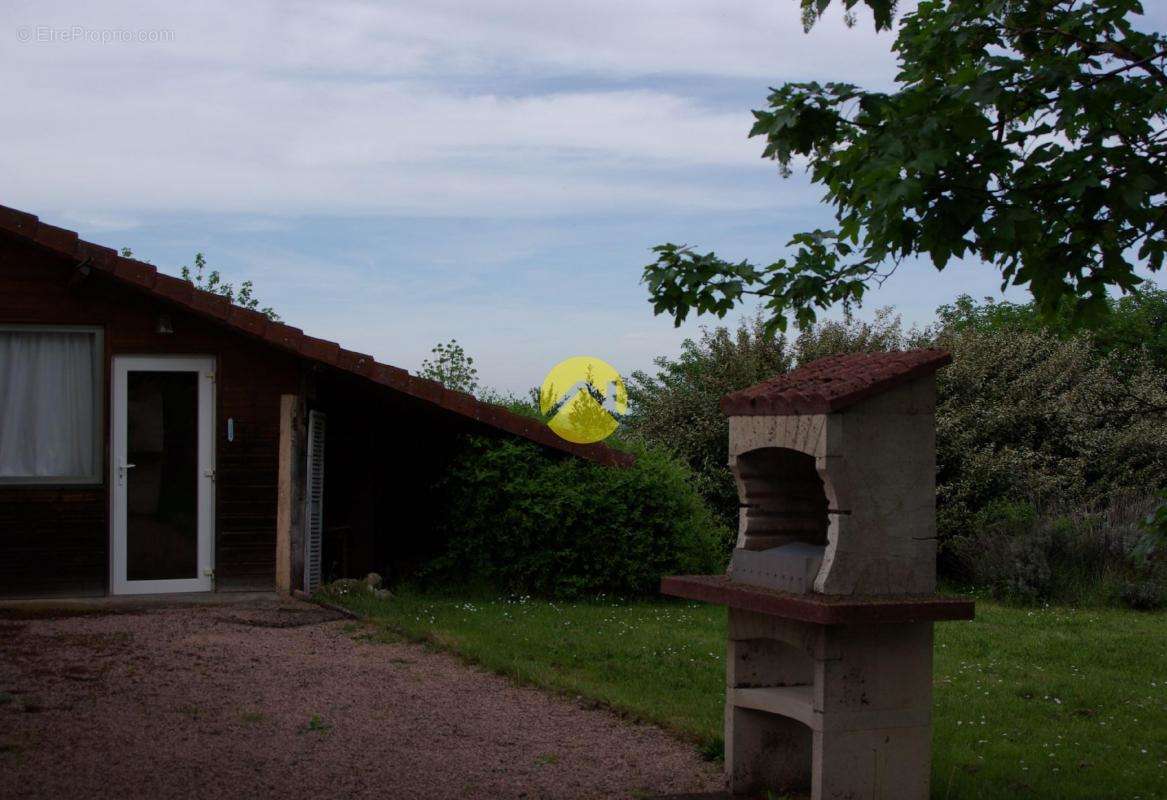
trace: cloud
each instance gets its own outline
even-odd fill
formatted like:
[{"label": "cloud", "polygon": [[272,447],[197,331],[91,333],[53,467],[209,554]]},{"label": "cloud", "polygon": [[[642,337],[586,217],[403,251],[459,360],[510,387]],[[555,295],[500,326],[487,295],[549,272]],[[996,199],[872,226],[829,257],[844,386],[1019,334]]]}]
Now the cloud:
[{"label": "cloud", "polygon": [[14,2],[7,16],[13,26],[170,31],[173,37],[156,47],[120,46],[111,54],[108,44],[77,42],[43,48],[64,64],[154,65],[146,80],[171,70],[224,69],[236,74],[254,72],[369,78],[411,78],[434,81],[486,72],[493,76],[512,77],[526,70],[550,74],[634,77],[677,74],[773,80],[820,76],[825,68],[840,79],[868,81],[886,71],[891,34],[874,34],[868,20],[849,30],[833,8],[808,37],[801,29],[801,12],[795,0],[637,0],[601,0],[549,3],[539,0],[430,0],[426,3],[377,1],[320,3],[303,0],[271,0],[244,4],[210,0],[196,4],[117,2],[82,8],[67,2]]},{"label": "cloud", "polygon": [[817,73],[829,52],[832,77],[890,75],[886,38],[826,20],[809,36],[802,34],[795,2],[600,2],[585,3],[305,3],[112,4],[99,10],[50,3],[20,4],[7,18],[31,30],[164,31],[172,38],[154,43],[35,41],[0,49],[0,70],[23,78],[11,85],[0,119],[6,133],[6,201],[43,209],[68,207],[81,216],[130,215],[139,210],[293,214],[553,215],[654,209],[736,211],[774,207],[771,165],[760,160],[760,144],[745,137],[752,121],[745,102],[727,105],[718,90],[730,87],[761,102],[767,84]]},{"label": "cloud", "polygon": [[[230,281],[255,280],[257,295],[294,325],[408,368],[417,368],[435,342],[457,337],[476,358],[486,384],[520,391],[539,382],[546,368],[570,354],[596,354],[625,371],[651,367],[653,355],[676,352],[682,336],[698,333],[694,320],[676,331],[668,318],[653,317],[638,277],[654,243],[672,240],[767,263],[795,230],[831,222],[805,175],[782,181],[746,134],[769,87],[790,80],[842,80],[882,89],[895,77],[889,34],[874,35],[869,19],[849,30],[835,11],[804,35],[797,0],[664,0],[320,2],[76,3],[9,0],[0,34],[0,71],[8,78],[0,118],[4,136],[1,203],[23,208],[110,246],[127,246],[172,273],[201,249]],[[923,313],[981,280],[926,268],[897,278],[872,303],[898,302]],[[159,42],[17,41],[20,30],[164,32]]]}]

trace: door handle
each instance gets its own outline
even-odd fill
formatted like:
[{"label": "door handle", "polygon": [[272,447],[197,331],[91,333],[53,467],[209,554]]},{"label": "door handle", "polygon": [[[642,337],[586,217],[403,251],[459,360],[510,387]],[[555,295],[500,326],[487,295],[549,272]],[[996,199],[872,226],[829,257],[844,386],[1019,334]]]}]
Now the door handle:
[{"label": "door handle", "polygon": [[118,480],[120,486],[124,483],[128,470],[134,468],[136,465],[132,463],[121,463],[118,468]]}]

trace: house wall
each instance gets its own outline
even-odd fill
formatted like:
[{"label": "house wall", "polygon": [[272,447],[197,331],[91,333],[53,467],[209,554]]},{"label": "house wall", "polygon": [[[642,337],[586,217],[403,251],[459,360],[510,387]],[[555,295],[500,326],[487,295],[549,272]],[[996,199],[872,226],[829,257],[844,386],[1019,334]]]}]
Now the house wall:
[{"label": "house wall", "polygon": [[309,406],[327,414],[323,556],[323,579],[360,578],[373,571],[392,581],[410,576],[440,545],[434,534],[434,484],[458,450],[461,434],[473,429],[433,406],[333,370],[315,375]]},{"label": "house wall", "polygon": [[[105,373],[102,387],[105,431],[102,484],[80,486],[0,485],[0,595],[104,593],[107,589],[109,556],[109,384],[111,358],[119,354],[198,354],[216,357],[216,523],[215,546],[216,586],[220,589],[271,589],[274,584],[280,394],[300,393],[303,380],[300,359],[124,285],[97,271],[76,282],[73,263],[21,241],[0,237],[0,323],[98,325],[104,329]],[[159,314],[169,315],[174,334],[158,334],[156,328]],[[235,419],[235,441],[226,440],[226,419]]]}]

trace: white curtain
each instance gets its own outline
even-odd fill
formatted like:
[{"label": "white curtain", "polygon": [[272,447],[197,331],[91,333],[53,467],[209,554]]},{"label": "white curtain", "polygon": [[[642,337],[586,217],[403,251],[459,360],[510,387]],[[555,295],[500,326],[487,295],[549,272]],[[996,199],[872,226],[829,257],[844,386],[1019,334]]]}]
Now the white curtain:
[{"label": "white curtain", "polygon": [[94,414],[97,379],[95,372],[95,334],[86,332],[24,331],[0,331],[0,478],[73,478],[95,476],[96,421]]}]

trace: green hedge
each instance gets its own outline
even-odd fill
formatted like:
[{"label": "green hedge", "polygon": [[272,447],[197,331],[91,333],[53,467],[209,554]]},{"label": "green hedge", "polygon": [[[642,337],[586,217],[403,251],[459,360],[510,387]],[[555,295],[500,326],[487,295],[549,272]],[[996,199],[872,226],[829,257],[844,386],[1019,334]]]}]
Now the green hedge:
[{"label": "green hedge", "polygon": [[[1110,599],[1141,607],[1167,604],[1167,508],[1152,510],[1152,497],[1167,486],[1167,292],[1150,286],[1136,295],[1112,301],[1111,311],[1090,332],[1073,326],[1067,313],[1050,322],[1029,305],[977,302],[967,296],[939,309],[935,325],[905,332],[891,309],[880,310],[871,322],[849,318],[804,329],[795,339],[766,335],[763,326],[747,319],[734,331],[717,327],[684,344],[678,359],[658,358],[656,374],[634,373],[628,385],[633,408],[626,422],[629,434],[676,453],[698,476],[696,487],[727,523],[737,517],[736,488],[725,462],[728,423],[717,405],[722,395],[830,353],[940,346],[951,350],[954,361],[936,376],[937,518],[942,574],[950,580],[982,586],[1003,597],[1063,601]],[[1154,533],[1147,537],[1140,520],[1150,514]]]},{"label": "green hedge", "polygon": [[656,594],[662,574],[721,571],[732,542],[732,533],[714,517],[693,487],[689,469],[662,450],[629,445],[637,460],[631,468],[614,468],[550,454],[528,442],[472,437],[439,486],[437,530],[445,545],[422,573],[422,580],[448,582],[455,580],[483,583],[497,590],[557,597],[579,597],[606,593],[624,596]]}]

